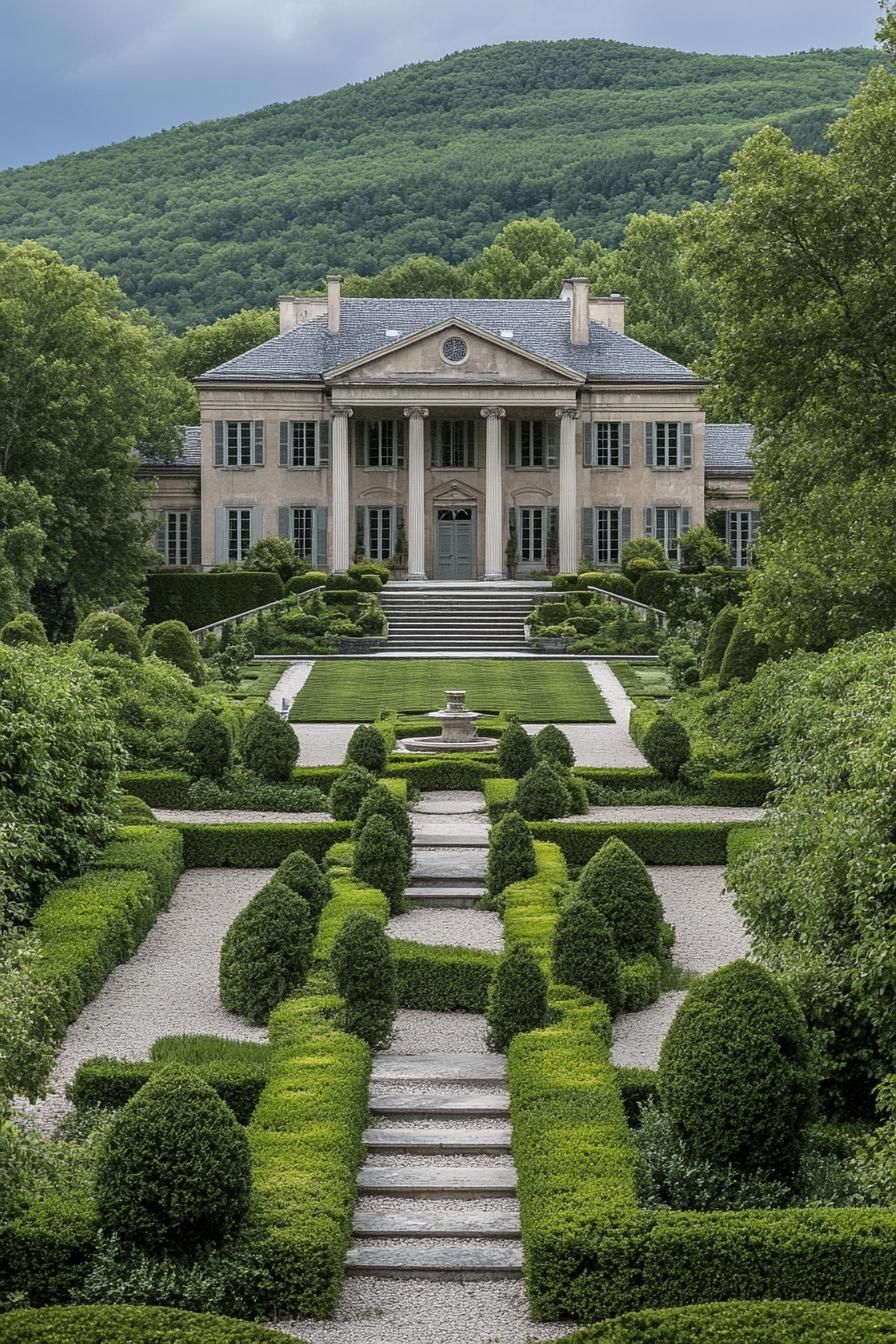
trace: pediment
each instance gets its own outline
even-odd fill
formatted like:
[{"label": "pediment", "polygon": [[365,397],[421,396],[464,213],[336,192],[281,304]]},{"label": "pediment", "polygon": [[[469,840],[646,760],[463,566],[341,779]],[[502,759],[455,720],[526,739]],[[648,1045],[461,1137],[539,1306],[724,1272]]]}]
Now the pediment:
[{"label": "pediment", "polygon": [[[405,337],[384,338],[384,345],[360,358],[330,370],[323,376],[330,382],[364,383],[415,382],[513,384],[578,384],[584,382],[584,376],[560,364],[522,349],[509,338],[500,338],[460,319],[451,319]],[[442,356],[446,341],[464,342],[467,354],[460,362],[452,363]]]},{"label": "pediment", "polygon": [[469,482],[453,479],[439,484],[439,488],[432,493],[433,504],[454,504],[462,502],[468,502],[481,496],[482,492],[473,486]]}]

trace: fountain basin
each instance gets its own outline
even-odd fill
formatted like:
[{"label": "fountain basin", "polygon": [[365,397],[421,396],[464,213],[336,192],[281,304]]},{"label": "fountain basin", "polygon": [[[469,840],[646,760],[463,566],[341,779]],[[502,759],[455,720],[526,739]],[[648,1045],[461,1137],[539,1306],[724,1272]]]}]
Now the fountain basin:
[{"label": "fountain basin", "polygon": [[441,725],[440,736],[409,738],[400,739],[399,750],[421,754],[442,754],[454,752],[479,752],[493,750],[497,745],[497,739],[479,737],[476,725],[481,713],[467,709],[465,703],[465,691],[459,690],[446,691],[446,708],[431,712],[427,716]]}]

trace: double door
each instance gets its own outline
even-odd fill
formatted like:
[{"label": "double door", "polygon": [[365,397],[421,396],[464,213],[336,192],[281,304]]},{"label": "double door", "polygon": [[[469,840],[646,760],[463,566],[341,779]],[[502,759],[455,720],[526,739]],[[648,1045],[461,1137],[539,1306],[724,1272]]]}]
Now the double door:
[{"label": "double door", "polygon": [[475,511],[472,506],[456,508],[437,508],[435,522],[435,578],[440,579],[472,579],[474,575],[475,551]]}]

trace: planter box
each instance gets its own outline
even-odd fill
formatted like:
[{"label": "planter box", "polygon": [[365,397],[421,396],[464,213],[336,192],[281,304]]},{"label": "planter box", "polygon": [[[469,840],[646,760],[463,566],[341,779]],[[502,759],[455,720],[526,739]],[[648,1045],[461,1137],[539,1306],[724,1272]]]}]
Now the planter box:
[{"label": "planter box", "polygon": [[538,653],[554,654],[567,652],[572,641],[565,638],[544,638],[532,635],[530,626],[524,623],[524,635],[525,641],[531,652]]},{"label": "planter box", "polygon": [[361,656],[387,649],[387,636],[376,636],[378,637],[340,638],[338,642],[338,653],[343,654],[355,654]]}]

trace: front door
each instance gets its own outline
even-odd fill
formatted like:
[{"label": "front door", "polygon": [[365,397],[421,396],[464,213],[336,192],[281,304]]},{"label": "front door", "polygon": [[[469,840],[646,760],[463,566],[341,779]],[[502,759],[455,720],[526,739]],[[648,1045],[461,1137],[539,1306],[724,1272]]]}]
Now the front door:
[{"label": "front door", "polygon": [[435,578],[440,579],[472,579],[473,573],[475,546],[474,511],[472,507],[459,508],[439,508],[436,512],[436,555]]}]

